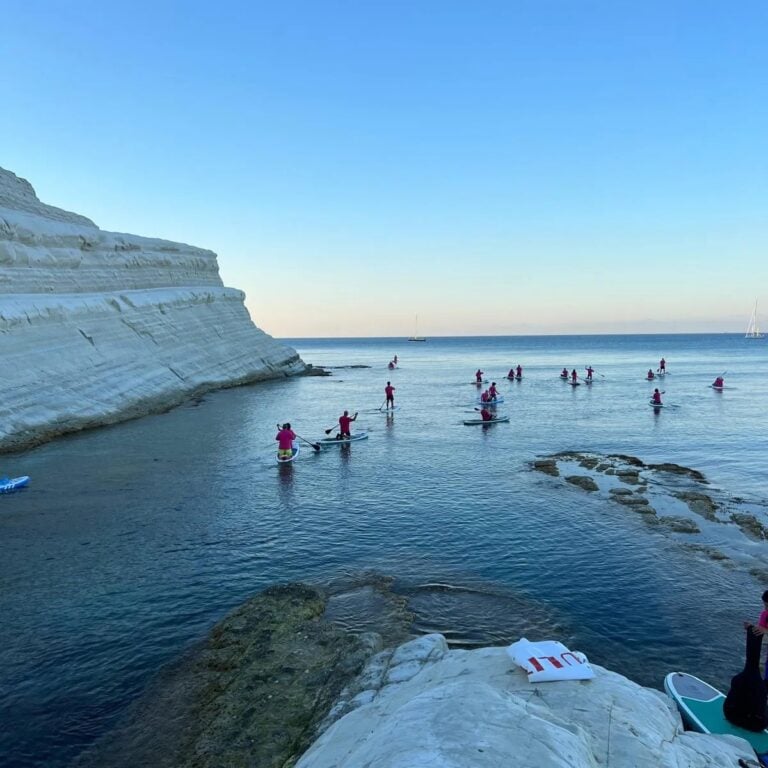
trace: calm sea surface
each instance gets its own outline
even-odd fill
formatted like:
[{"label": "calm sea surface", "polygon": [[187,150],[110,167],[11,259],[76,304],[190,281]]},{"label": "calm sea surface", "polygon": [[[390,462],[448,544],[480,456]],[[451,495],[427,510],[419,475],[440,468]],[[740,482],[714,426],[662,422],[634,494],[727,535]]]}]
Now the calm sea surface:
[{"label": "calm sea surface", "polygon": [[[616,505],[527,468],[533,457],[567,449],[634,454],[647,462],[671,461],[701,470],[722,491],[765,502],[768,447],[768,343],[730,335],[434,338],[419,344],[396,339],[291,340],[305,361],[322,366],[364,365],[371,368],[335,368],[331,377],[299,378],[222,391],[168,413],[65,438],[23,454],[0,457],[0,474],[33,476],[28,491],[0,497],[0,765],[61,767],[114,725],[159,669],[197,641],[228,611],[268,585],[295,580],[323,582],[370,569],[393,577],[405,593],[426,582],[457,586],[456,597],[415,601],[417,631],[439,630],[463,644],[511,642],[520,624],[509,607],[524,604],[547,615],[569,646],[645,685],[660,687],[664,672],[684,668],[723,686],[742,664],[742,618],[757,616],[763,588],[745,570],[695,557],[631,513],[617,513]],[[301,436],[317,440],[345,409],[361,412],[355,427],[369,430],[370,440],[316,454],[307,448],[292,465],[278,467],[274,457],[275,422],[289,420]],[[460,423],[474,413],[473,374],[479,366],[501,386],[512,421],[486,430]],[[654,413],[644,375],[663,355],[667,361],[664,401],[673,406]],[[595,385],[570,388],[556,377],[563,366],[582,372],[588,363],[597,371]],[[390,419],[377,413],[387,380],[393,381],[400,410]],[[522,383],[500,378],[518,362],[525,368]],[[722,372],[730,388],[720,394],[707,386]],[[401,368],[390,372],[385,365],[397,353]]]}]

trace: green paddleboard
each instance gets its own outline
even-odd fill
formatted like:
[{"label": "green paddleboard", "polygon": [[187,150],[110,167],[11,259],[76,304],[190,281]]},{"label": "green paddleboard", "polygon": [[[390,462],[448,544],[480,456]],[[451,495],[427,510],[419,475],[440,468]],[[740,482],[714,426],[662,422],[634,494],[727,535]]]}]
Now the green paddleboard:
[{"label": "green paddleboard", "polygon": [[686,725],[692,730],[709,734],[727,734],[737,736],[747,741],[759,756],[768,753],[768,731],[754,732],[735,726],[726,719],[722,709],[726,696],[712,686],[696,677],[685,673],[673,672],[665,677],[664,686],[667,693],[676,704]]}]

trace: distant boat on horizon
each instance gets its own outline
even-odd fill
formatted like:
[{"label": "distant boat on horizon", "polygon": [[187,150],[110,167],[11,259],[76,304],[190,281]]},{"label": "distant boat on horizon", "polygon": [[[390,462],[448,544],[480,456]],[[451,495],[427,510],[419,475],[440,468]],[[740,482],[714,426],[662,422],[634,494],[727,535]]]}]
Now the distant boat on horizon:
[{"label": "distant boat on horizon", "polygon": [[426,342],[426,338],[418,335],[418,315],[416,315],[415,320],[415,330],[414,335],[408,338],[408,341],[413,342]]},{"label": "distant boat on horizon", "polygon": [[745,338],[752,339],[761,339],[765,338],[765,334],[760,332],[758,323],[757,308],[757,300],[755,300],[753,311],[749,322]]}]

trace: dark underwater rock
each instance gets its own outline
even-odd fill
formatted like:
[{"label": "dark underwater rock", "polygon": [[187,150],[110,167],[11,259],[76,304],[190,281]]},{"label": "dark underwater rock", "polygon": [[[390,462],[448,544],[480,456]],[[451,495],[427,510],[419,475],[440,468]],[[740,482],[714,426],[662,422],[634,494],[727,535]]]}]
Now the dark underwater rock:
[{"label": "dark underwater rock", "polygon": [[599,487],[595,481],[589,476],[568,476],[563,478],[568,482],[590,492],[599,490]]}]

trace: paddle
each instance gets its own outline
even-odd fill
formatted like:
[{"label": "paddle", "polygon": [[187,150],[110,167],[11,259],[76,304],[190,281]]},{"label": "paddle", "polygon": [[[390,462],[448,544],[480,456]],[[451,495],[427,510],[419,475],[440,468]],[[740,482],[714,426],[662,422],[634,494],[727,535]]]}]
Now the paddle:
[{"label": "paddle", "polygon": [[386,398],[385,399],[379,407],[378,410],[381,411],[384,406],[385,405],[387,401]]},{"label": "paddle", "polygon": [[298,438],[312,447],[313,447],[314,450],[319,452],[321,450],[321,446],[317,443],[313,443],[313,442],[307,440],[301,436],[294,432],[295,433],[297,438]]}]

